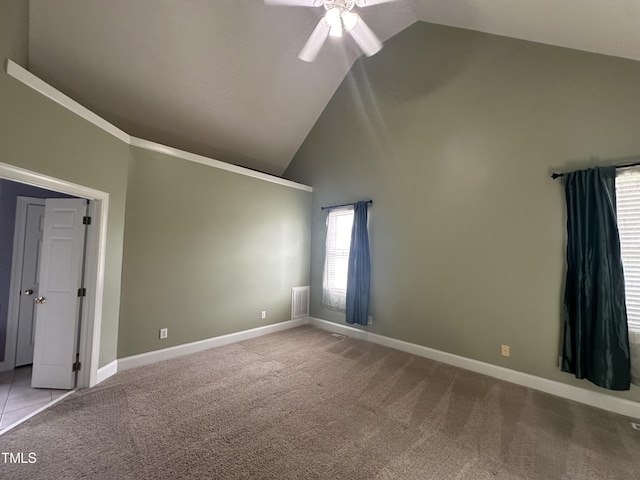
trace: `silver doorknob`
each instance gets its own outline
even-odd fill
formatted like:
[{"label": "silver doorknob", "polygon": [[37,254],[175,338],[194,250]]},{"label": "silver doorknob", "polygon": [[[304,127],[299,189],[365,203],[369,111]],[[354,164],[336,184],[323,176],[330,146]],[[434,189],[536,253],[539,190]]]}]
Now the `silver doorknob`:
[{"label": "silver doorknob", "polygon": [[24,291],[24,294],[28,296],[29,295],[31,295],[35,292],[31,289],[29,289]]},{"label": "silver doorknob", "polygon": [[44,304],[46,302],[46,298],[41,296],[34,298],[35,303],[40,304]]}]

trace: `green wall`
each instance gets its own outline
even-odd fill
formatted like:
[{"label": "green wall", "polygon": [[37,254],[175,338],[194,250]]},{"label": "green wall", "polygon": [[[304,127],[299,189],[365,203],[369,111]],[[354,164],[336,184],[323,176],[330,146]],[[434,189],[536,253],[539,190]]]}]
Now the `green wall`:
[{"label": "green wall", "polygon": [[[372,324],[369,331],[531,374],[595,390],[590,384],[558,371],[564,274],[565,220],[562,184],[549,178],[550,173],[606,163],[608,159],[640,154],[640,90],[640,63],[453,28],[418,22],[388,41],[380,54],[357,62],[334,95],[287,170],[285,177],[314,186],[311,249],[311,315],[342,323],[343,315],[320,308],[324,245],[324,216],[319,206],[371,198],[375,201],[370,210],[370,235],[372,258]],[[640,400],[640,389],[633,387],[632,391],[614,395]],[[511,357],[500,356],[500,344],[510,344]]]},{"label": "green wall", "polygon": [[116,359],[124,224],[126,185],[129,154],[129,146],[5,74],[8,57],[23,67],[28,67],[28,2],[21,0],[1,0],[0,5],[0,59],[2,66],[0,73],[0,162],[9,164],[110,193],[104,298],[99,365],[104,365]]},{"label": "green wall", "polygon": [[[128,185],[122,299],[118,347],[119,358],[283,321],[291,319],[291,287],[309,284],[310,215],[311,193],[138,148],[132,148]],[[159,340],[159,328],[168,328],[168,339]],[[261,320],[262,310],[267,310],[267,319]]]},{"label": "green wall", "polygon": [[[0,76],[0,161],[110,193],[104,300],[100,353],[100,367],[122,357],[278,322],[290,319],[291,286],[309,285],[310,213],[311,193],[132,147],[89,123],[7,75],[6,62],[8,58],[28,68],[28,1],[4,0],[0,4],[0,56],[3,66]],[[158,329],[169,328],[169,339],[158,340]],[[261,310],[267,310],[267,319],[261,320]],[[126,204],[126,250],[124,245]]]}]

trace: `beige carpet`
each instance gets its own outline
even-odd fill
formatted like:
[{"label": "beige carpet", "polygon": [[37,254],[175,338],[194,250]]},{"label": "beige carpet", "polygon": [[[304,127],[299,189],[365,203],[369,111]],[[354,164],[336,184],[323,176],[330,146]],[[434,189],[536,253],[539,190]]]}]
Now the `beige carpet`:
[{"label": "beige carpet", "polygon": [[11,465],[0,462],[0,479],[43,479],[313,479],[640,479],[640,432],[631,429],[627,418],[363,341],[337,338],[324,331],[306,326],[118,374],[93,389],[74,394],[52,408],[0,437],[0,452],[35,452],[36,464]]}]

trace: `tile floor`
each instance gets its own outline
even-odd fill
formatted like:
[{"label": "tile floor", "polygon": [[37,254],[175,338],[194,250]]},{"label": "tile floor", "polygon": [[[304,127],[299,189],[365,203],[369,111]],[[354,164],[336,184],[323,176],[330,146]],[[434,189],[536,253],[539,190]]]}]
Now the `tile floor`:
[{"label": "tile floor", "polygon": [[67,390],[37,389],[31,387],[31,374],[32,368],[30,365],[17,368],[11,371],[0,372],[0,431],[67,392]]}]

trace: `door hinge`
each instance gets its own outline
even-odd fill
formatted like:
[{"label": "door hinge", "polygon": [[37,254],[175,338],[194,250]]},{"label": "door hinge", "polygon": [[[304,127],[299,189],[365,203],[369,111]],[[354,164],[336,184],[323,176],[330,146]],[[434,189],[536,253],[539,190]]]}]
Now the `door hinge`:
[{"label": "door hinge", "polygon": [[91,217],[89,216],[84,216],[83,219],[83,225],[91,225]]},{"label": "door hinge", "polygon": [[77,361],[73,363],[72,368],[72,372],[77,372],[81,370],[81,362]]},{"label": "door hinge", "polygon": [[83,287],[78,289],[78,297],[85,297],[86,295],[86,288]]}]

